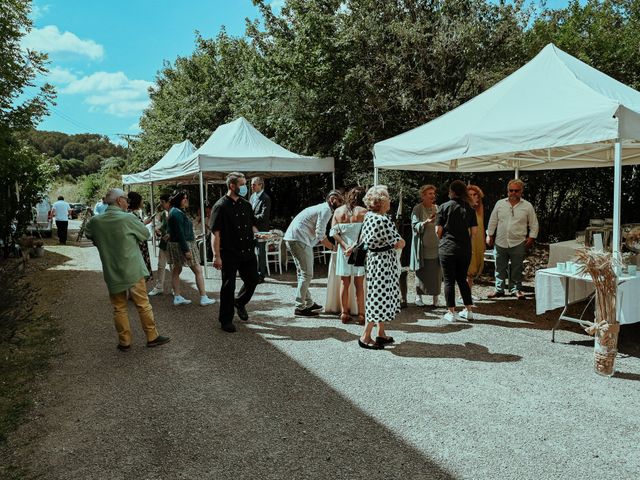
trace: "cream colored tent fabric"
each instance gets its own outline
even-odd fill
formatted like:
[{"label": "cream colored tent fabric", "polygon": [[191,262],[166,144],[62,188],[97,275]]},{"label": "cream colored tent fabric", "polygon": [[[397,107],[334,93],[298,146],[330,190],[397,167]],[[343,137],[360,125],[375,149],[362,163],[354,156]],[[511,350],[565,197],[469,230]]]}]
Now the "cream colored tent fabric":
[{"label": "cream colored tent fabric", "polygon": [[[245,119],[241,117],[232,122],[219,126],[205,143],[201,147],[182,156],[183,149],[178,162],[161,161],[143,173],[123,176],[123,183],[198,183],[201,172],[205,181],[224,180],[228,172],[239,171],[248,177],[259,175],[264,177],[285,176],[319,173],[334,173],[334,161],[331,157],[321,158],[299,155],[288,150],[267,138]],[[171,149],[165,156],[169,156]]]},{"label": "cream colored tent fabric", "polygon": [[624,165],[640,163],[640,93],[567,54],[550,43],[531,61],[493,87],[452,111],[424,125],[374,145],[374,166],[379,169],[400,169],[404,170],[476,172],[504,170],[537,170],[613,166],[613,145],[618,138],[623,144],[622,161]]},{"label": "cream colored tent fabric", "polygon": [[162,158],[155,165],[144,171],[134,174],[122,175],[123,184],[128,185],[135,184],[160,182],[168,176],[175,174],[180,174],[182,171],[182,162],[192,154],[196,150],[193,144],[188,140],[172,146]]}]

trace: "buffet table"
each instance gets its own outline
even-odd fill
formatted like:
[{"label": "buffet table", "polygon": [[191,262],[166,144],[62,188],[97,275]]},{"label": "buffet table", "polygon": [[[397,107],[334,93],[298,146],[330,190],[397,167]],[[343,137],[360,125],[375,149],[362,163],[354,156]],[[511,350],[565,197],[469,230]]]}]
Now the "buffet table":
[{"label": "buffet table", "polygon": [[[581,275],[568,272],[561,272],[556,268],[548,268],[537,271],[535,281],[536,314],[540,315],[547,311],[562,307],[564,308],[552,330],[552,342],[555,338],[555,331],[561,321],[564,320],[586,325],[591,322],[566,315],[568,306],[586,299],[595,292],[590,275]],[[619,276],[618,299],[622,299],[619,322],[621,324],[628,324],[640,321],[640,276],[625,275]]]}]

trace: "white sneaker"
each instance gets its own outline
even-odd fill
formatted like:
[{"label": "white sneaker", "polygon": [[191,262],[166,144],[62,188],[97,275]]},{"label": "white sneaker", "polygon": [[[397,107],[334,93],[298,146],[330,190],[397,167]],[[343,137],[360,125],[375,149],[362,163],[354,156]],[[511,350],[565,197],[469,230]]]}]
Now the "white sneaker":
[{"label": "white sneaker", "polygon": [[424,307],[425,305],[421,297],[417,297],[419,298],[416,298],[415,305],[419,307]]},{"label": "white sneaker", "polygon": [[473,313],[471,310],[465,309],[464,310],[460,312],[459,316],[463,319],[468,321],[472,321],[474,317],[473,318]]},{"label": "white sneaker", "polygon": [[208,297],[208,296],[204,295],[206,296],[201,296],[200,301],[200,305],[203,306],[211,305],[216,303],[216,300]]},{"label": "white sneaker", "polygon": [[179,295],[175,296],[174,295],[173,305],[176,306],[183,305],[187,305],[192,303],[191,300],[186,299],[183,297]]},{"label": "white sneaker", "polygon": [[449,311],[447,311],[443,317],[443,319],[449,322],[454,322],[458,320],[456,313]]},{"label": "white sneaker", "polygon": [[148,296],[155,296],[160,295],[164,292],[162,290],[157,288],[158,287],[154,287],[151,291],[148,292]]}]

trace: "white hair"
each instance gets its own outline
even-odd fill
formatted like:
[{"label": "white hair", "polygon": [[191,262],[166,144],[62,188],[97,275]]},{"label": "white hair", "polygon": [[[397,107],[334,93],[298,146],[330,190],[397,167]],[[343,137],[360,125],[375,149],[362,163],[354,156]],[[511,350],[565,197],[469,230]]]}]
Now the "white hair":
[{"label": "white hair", "polygon": [[116,204],[118,198],[122,197],[126,197],[126,193],[122,189],[118,188],[113,188],[109,190],[108,190],[104,198],[105,198],[104,202],[108,205],[112,205]]}]

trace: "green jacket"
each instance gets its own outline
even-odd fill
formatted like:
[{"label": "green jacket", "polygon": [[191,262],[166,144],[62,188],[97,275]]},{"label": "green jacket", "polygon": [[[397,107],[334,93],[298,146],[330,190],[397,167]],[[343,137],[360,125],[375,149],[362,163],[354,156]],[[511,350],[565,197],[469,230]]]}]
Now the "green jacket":
[{"label": "green jacket", "polygon": [[99,252],[103,268],[103,275],[110,294],[118,293],[129,289],[142,278],[149,275],[140,250],[138,242],[149,240],[149,232],[145,226],[135,215],[125,212],[117,206],[111,204],[103,214],[92,217],[87,224],[85,231],[87,237],[93,241]]}]

